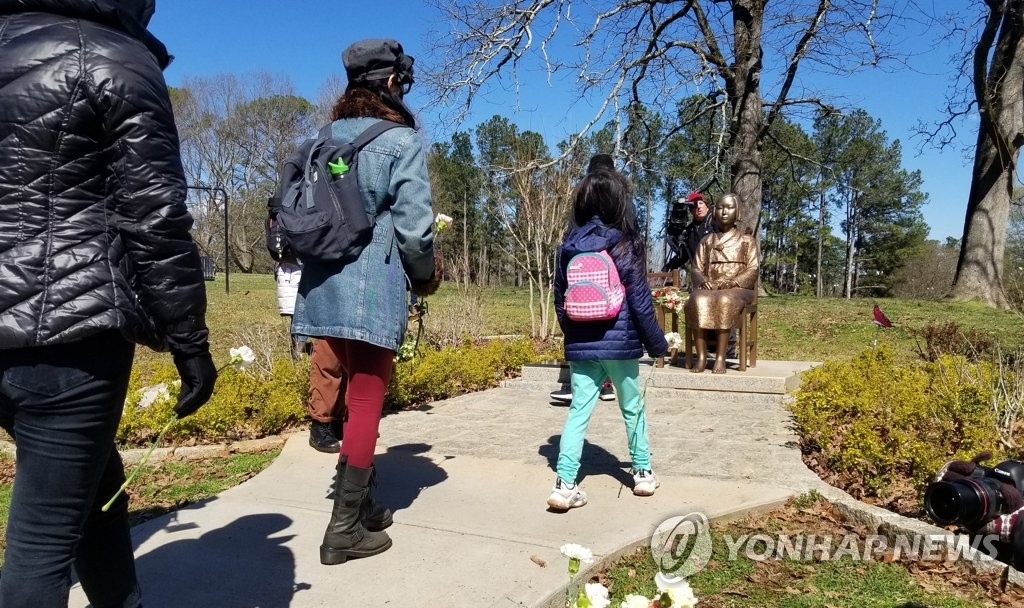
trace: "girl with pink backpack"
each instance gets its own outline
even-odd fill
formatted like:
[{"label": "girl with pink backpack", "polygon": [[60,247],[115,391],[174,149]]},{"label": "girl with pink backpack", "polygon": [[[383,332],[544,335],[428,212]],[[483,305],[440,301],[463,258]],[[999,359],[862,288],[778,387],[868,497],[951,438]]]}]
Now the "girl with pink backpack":
[{"label": "girl with pink backpack", "polygon": [[[632,465],[633,493],[639,496],[653,495],[659,483],[651,468],[649,446],[639,369],[639,360],[645,348],[649,356],[656,357],[668,352],[668,344],[656,320],[647,275],[644,241],[636,226],[629,181],[615,169],[610,155],[601,154],[592,158],[586,175],[573,192],[572,218],[574,226],[568,231],[558,252],[554,289],[556,313],[565,339],[565,358],[570,364],[572,400],[560,440],[556,482],[546,503],[552,510],[563,511],[586,504],[587,496],[576,484],[587,427],[605,376],[613,383],[624,420]],[[606,260],[611,266],[606,268],[601,262]]]}]

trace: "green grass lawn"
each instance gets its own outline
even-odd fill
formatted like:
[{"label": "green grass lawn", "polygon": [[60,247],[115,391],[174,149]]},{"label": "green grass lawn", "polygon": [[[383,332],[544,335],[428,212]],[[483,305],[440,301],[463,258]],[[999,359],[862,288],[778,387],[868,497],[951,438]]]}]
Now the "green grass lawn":
[{"label": "green grass lawn", "polygon": [[[964,331],[974,330],[997,339],[1005,351],[1024,347],[1024,318],[1018,313],[996,310],[973,303],[891,299],[821,299],[799,296],[759,297],[759,330],[758,341],[759,357],[767,359],[822,361],[837,358],[847,358],[870,346],[876,340],[890,344],[902,360],[916,360],[915,346],[924,342],[914,334],[930,324],[939,325],[954,322]],[[895,326],[891,328],[880,328],[873,324],[872,306],[878,304]]]},{"label": "green grass lawn", "polygon": [[[820,361],[851,357],[877,340],[891,345],[902,360],[916,360],[915,344],[924,342],[914,334],[929,324],[957,323],[963,330],[975,330],[999,339],[1004,351],[1024,347],[1024,318],[1018,313],[991,309],[974,303],[891,299],[863,299],[817,298],[802,296],[760,296],[758,304],[758,350],[760,359]],[[233,274],[230,279],[231,293],[225,293],[223,280],[207,282],[209,303],[208,319],[215,356],[226,358],[228,349],[239,344],[246,331],[261,326],[281,333],[280,352],[285,353],[284,322],[277,313],[273,276]],[[482,335],[530,334],[530,316],[526,306],[529,291],[525,288],[497,287],[480,290],[483,321]],[[430,310],[439,316],[463,305],[455,286],[443,284],[438,293],[428,298]],[[896,326],[883,330],[873,324],[872,307],[877,303]],[[428,315],[425,322],[429,328],[432,318]]]}]

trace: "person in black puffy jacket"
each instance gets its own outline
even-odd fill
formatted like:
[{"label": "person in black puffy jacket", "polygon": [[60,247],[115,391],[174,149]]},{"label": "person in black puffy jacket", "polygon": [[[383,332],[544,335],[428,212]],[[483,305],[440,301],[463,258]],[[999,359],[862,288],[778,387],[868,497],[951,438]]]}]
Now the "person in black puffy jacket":
[{"label": "person in black puffy jacket", "polygon": [[0,606],[46,608],[67,606],[72,564],[93,607],[132,607],[141,605],[129,534],[127,499],[122,495],[106,513],[100,509],[126,479],[114,440],[125,398],[136,342],[172,353],[182,381],[175,411],[180,418],[193,412],[210,398],[216,377],[208,346],[205,286],[198,253],[189,233],[193,221],[185,205],[186,187],[173,115],[162,70],[171,60],[164,46],[145,29],[154,10],[154,0],[0,0],[0,424],[12,435],[18,451],[0,588]]}]

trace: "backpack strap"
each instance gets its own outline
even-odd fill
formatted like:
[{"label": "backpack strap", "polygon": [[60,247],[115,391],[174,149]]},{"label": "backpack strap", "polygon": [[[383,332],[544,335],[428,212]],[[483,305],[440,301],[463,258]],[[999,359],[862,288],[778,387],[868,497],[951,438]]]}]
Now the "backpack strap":
[{"label": "backpack strap", "polygon": [[[383,133],[394,128],[399,127],[408,126],[396,122],[385,120],[380,120],[370,126],[352,142],[358,153],[366,145]],[[394,246],[395,234],[394,228],[392,224],[385,262],[390,263],[391,252]],[[390,207],[380,215],[390,214]]]},{"label": "backpack strap", "polygon": [[[355,148],[359,150],[385,132],[394,128],[407,126],[402,124],[386,120],[379,120],[361,133],[352,143]],[[333,138],[333,123],[327,123],[319,129],[317,139],[322,140]]]},{"label": "backpack strap", "polygon": [[357,150],[361,150],[366,145],[383,133],[394,128],[406,126],[399,123],[386,120],[380,120],[369,127],[353,141],[353,145]]}]

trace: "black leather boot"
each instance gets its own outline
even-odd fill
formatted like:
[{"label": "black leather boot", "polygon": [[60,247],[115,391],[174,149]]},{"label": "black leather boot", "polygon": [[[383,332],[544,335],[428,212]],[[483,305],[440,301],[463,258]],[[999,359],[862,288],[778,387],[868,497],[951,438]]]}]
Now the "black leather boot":
[{"label": "black leather boot", "polygon": [[331,422],[321,422],[313,420],[311,426],[309,443],[311,447],[320,452],[327,453],[340,453],[340,443],[333,430]]},{"label": "black leather boot", "polygon": [[367,530],[374,531],[381,531],[391,526],[393,522],[393,515],[391,510],[375,501],[373,496],[375,488],[377,484],[377,477],[375,468],[371,466],[371,472],[367,495],[360,508],[360,521]]},{"label": "black leather boot", "polygon": [[320,550],[321,563],[327,565],[341,564],[350,559],[366,557],[381,553],[391,547],[392,541],[385,532],[367,530],[360,520],[362,505],[368,494],[368,487],[372,469],[352,467],[339,462],[332,514]]},{"label": "black leather boot", "polygon": [[[360,507],[360,521],[367,530],[374,531],[381,531],[393,525],[393,512],[373,499],[374,489],[377,485],[377,477],[375,467],[371,467],[371,473],[367,490],[367,495]],[[343,476],[347,460],[347,455],[342,454],[336,468],[337,472],[334,481]],[[335,484],[327,497],[333,499],[335,495]]]}]

